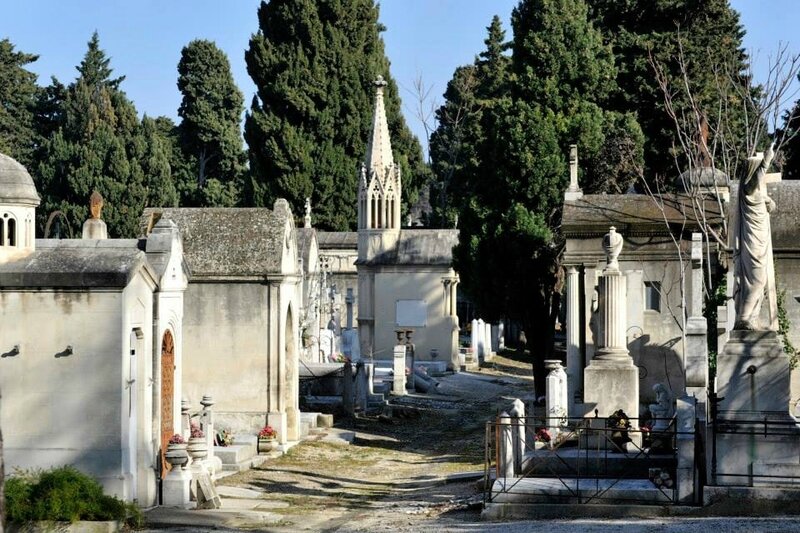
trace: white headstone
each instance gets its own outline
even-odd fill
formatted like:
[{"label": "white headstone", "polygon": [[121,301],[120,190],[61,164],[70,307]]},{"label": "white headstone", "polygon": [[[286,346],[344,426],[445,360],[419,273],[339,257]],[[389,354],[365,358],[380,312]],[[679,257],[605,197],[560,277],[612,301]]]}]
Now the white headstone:
[{"label": "white headstone", "polygon": [[406,395],[406,345],[395,345],[393,352],[393,382],[392,393],[398,395]]}]

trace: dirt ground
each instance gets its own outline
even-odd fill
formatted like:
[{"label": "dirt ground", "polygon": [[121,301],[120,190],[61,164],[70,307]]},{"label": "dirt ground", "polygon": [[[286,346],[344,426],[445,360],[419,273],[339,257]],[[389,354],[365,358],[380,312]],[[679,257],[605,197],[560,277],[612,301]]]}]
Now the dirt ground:
[{"label": "dirt ground", "polygon": [[483,472],[485,423],[501,410],[507,409],[514,398],[533,400],[533,387],[529,364],[499,355],[488,366],[476,372],[456,374],[440,378],[440,395],[414,396],[399,400],[392,416],[371,416],[341,423],[336,426],[356,431],[356,438],[351,446],[311,440],[301,443],[283,456],[258,468],[220,480],[221,485],[245,488],[260,492],[281,519],[269,527],[269,531],[386,531],[409,528],[416,530],[434,521],[440,525],[478,520],[483,497],[475,480]]}]

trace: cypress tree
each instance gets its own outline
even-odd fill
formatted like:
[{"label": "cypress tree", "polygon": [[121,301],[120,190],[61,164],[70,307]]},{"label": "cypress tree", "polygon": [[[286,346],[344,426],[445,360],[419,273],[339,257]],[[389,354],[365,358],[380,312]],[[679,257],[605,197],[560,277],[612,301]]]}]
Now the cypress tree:
[{"label": "cypress tree", "polygon": [[406,126],[401,112],[397,86],[389,74],[389,67],[380,33],[383,29],[378,20],[378,9],[372,0],[273,0],[268,3],[262,2],[258,12],[259,31],[252,36],[244,57],[257,91],[245,120],[245,138],[249,146],[251,174],[245,185],[246,201],[253,205],[270,205],[278,197],[287,198],[295,213],[301,213],[305,197],[312,197],[316,226],[333,230],[353,229],[356,225],[357,174],[365,153],[374,99],[373,81],[380,74],[386,79],[385,106],[396,160],[401,167],[405,207],[416,201],[419,188],[428,179],[419,143]]},{"label": "cypress tree", "polygon": [[100,192],[106,201],[103,216],[108,225],[109,237],[132,237],[137,234],[139,217],[148,200],[157,199],[170,203],[170,193],[155,189],[165,186],[163,162],[159,164],[158,148],[152,139],[142,133],[151,127],[140,124],[134,107],[119,86],[124,77],[113,78],[109,60],[99,45],[99,39],[96,32],[89,42],[86,56],[77,68],[79,76],[66,90],[54,80],[41,113],[47,128],[52,128],[53,133],[43,144],[35,175],[42,202],[39,212],[42,227],[51,212],[60,209],[67,221],[66,235],[79,236],[83,221],[88,217],[88,197],[94,189]]},{"label": "cypress tree", "polygon": [[183,96],[178,113],[182,120],[178,128],[178,133],[181,149],[187,162],[184,169],[192,172],[180,172],[182,205],[211,206],[231,206],[239,203],[242,179],[246,171],[246,157],[243,148],[240,127],[241,116],[244,109],[244,98],[234,81],[228,58],[213,42],[205,40],[194,40],[183,48],[178,68],[178,87]]},{"label": "cypress tree", "polygon": [[[685,168],[685,162],[679,159],[680,169],[676,168],[676,156],[684,157],[677,148],[676,126],[667,113],[662,90],[658,84],[650,57],[661,67],[666,75],[678,115],[692,115],[692,108],[683,88],[684,83],[679,57],[682,52],[690,90],[699,109],[712,124],[710,143],[714,143],[714,128],[729,131],[724,156],[735,162],[748,151],[745,112],[738,95],[721,94],[719,87],[732,82],[741,90],[747,90],[749,82],[745,75],[747,57],[742,46],[744,32],[737,13],[726,0],[596,0],[590,3],[590,17],[603,33],[605,41],[613,47],[618,72],[616,77],[619,88],[611,97],[610,107],[619,111],[631,111],[636,113],[646,139],[645,152],[645,174],[648,179],[665,178],[669,181]],[[725,109],[724,117],[718,118],[719,109]]]},{"label": "cypress tree", "polygon": [[[472,94],[453,93],[459,99],[476,98],[475,110],[463,133],[459,159],[453,171],[462,199],[458,201],[460,241],[454,252],[457,269],[480,313],[490,321],[505,317],[520,321],[527,333],[537,387],[543,387],[543,360],[552,350],[552,334],[557,309],[560,278],[558,260],[563,242],[559,234],[561,205],[568,180],[566,157],[569,144],[578,144],[582,159],[591,161],[610,157],[605,169],[584,164],[581,182],[586,192],[608,192],[626,188],[639,175],[627,160],[641,163],[642,134],[633,115],[612,112],[605,106],[615,87],[613,55],[587,17],[587,7],[583,0],[523,0],[512,13],[513,36],[510,59],[505,56],[498,19],[490,25],[485,50],[470,68],[479,78]],[[445,140],[455,134],[445,121],[437,132]],[[460,103],[448,95],[444,108]],[[434,168],[441,172],[442,162],[435,158]],[[431,154],[438,159],[438,146]],[[459,70],[458,77],[469,70]]]},{"label": "cypress tree", "polygon": [[36,84],[37,75],[26,69],[26,65],[36,61],[38,56],[17,51],[9,39],[1,39],[0,44],[0,152],[16,159],[24,165],[30,168],[34,158],[34,151],[40,142],[35,128],[34,115],[39,90]]}]

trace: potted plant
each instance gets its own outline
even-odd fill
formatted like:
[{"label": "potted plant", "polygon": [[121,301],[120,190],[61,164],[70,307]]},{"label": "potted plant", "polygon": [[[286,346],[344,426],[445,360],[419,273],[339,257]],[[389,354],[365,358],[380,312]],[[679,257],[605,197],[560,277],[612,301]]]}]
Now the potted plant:
[{"label": "potted plant", "polygon": [[204,433],[197,424],[191,424],[190,437],[188,443],[187,450],[194,463],[204,459],[208,453],[207,445]]},{"label": "potted plant", "polygon": [[187,450],[187,443],[180,434],[175,434],[170,438],[165,456],[166,461],[170,464],[172,468],[178,467],[183,467],[188,463],[189,457]]},{"label": "potted plant", "polygon": [[229,429],[223,429],[217,432],[214,445],[216,446],[225,447],[231,446],[234,442],[234,438]]},{"label": "potted plant", "polygon": [[258,444],[257,449],[258,453],[266,453],[271,451],[275,448],[275,444],[277,437],[277,433],[275,429],[268,425],[259,431],[258,436]]}]

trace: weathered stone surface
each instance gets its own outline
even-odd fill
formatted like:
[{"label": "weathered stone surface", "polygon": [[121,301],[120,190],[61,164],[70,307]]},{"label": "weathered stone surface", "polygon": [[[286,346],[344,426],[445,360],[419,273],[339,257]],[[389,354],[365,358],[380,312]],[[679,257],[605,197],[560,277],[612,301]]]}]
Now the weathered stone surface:
[{"label": "weathered stone surface", "polygon": [[40,199],[33,181],[30,175],[23,165],[10,157],[0,153],[0,204],[12,204],[32,206],[39,206]]},{"label": "weathered stone surface", "polygon": [[126,287],[139,268],[146,269],[155,280],[155,274],[147,263],[142,247],[144,243],[134,239],[92,240],[75,239],[53,240],[38,239],[36,243],[36,250],[27,255],[0,265],[0,285],[10,287]]},{"label": "weathered stone surface", "polygon": [[175,222],[180,229],[183,240],[185,256],[193,277],[208,276],[261,276],[271,273],[280,273],[283,253],[285,227],[292,215],[288,208],[282,209],[276,204],[276,209],[262,208],[151,208],[145,209],[139,225],[143,235],[161,218],[167,218]]},{"label": "weathered stone surface", "polygon": [[452,229],[405,229],[400,231],[396,246],[367,260],[357,262],[357,264],[372,265],[427,265],[450,266],[452,262],[452,248],[458,244],[458,230]]}]

